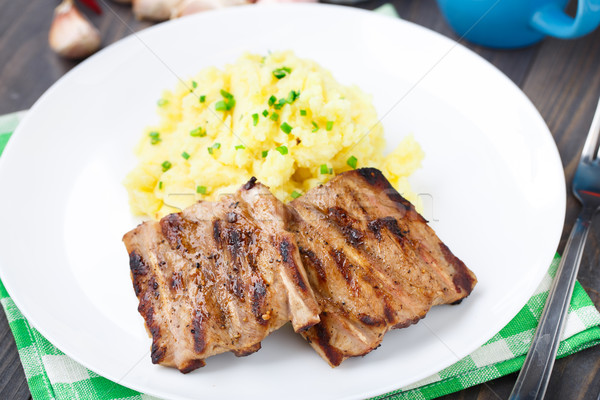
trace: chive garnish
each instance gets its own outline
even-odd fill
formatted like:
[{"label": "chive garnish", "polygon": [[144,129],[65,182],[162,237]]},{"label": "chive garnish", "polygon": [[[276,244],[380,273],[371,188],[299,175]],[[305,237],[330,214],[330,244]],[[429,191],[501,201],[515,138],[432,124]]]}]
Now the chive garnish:
[{"label": "chive garnish", "polygon": [[293,128],[286,122],[285,121],[282,125],[281,123],[280,129],[286,134],[290,134]]},{"label": "chive garnish", "polygon": [[347,161],[347,165],[354,169],[356,169],[357,165],[357,158],[354,156],[350,156]]},{"label": "chive garnish", "polygon": [[271,95],[268,100],[268,104],[269,106],[273,106],[277,100],[275,96],[273,95]]},{"label": "chive garnish", "polygon": [[316,132],[320,129],[319,128],[316,122],[314,121],[312,121],[312,124],[314,128],[313,128],[312,132]]},{"label": "chive garnish", "polygon": [[169,161],[165,161],[161,164],[162,168],[162,171],[165,172],[169,170],[172,166],[171,162]]},{"label": "chive garnish", "polygon": [[197,186],[196,191],[197,193],[201,194],[205,194],[207,193],[207,189],[206,186]]},{"label": "chive garnish", "polygon": [[301,196],[302,194],[295,190],[291,193],[291,197],[295,199]]},{"label": "chive garnish", "polygon": [[201,95],[199,98],[199,102],[202,103],[204,103],[206,99],[206,95]]},{"label": "chive garnish", "polygon": [[284,145],[274,148],[283,155],[289,154],[288,153],[288,148],[285,146]]},{"label": "chive garnish", "polygon": [[280,110],[287,102],[288,101],[284,98],[280,98],[278,102],[273,105],[273,106],[276,110]]},{"label": "chive garnish", "polygon": [[160,107],[162,107],[168,104],[170,102],[166,99],[162,99],[162,98],[157,101],[157,105]]},{"label": "chive garnish", "polygon": [[195,137],[202,137],[206,136],[206,132],[202,127],[198,127],[190,131],[190,136]]},{"label": "chive garnish", "polygon": [[245,149],[245,146],[243,145],[236,145],[235,148],[235,150]]},{"label": "chive garnish", "polygon": [[332,121],[327,121],[326,125],[326,129],[327,131],[331,131],[333,127],[333,123],[335,122]]},{"label": "chive garnish", "polygon": [[266,158],[268,154],[268,150],[263,150],[262,153],[262,158]]},{"label": "chive garnish", "polygon": [[292,104],[295,100],[299,98],[300,94],[299,90],[298,92],[297,92],[293,90],[291,91],[290,91],[286,99],[285,99],[288,104]]},{"label": "chive garnish", "polygon": [[277,79],[281,79],[290,73],[291,73],[291,69],[287,67],[276,68],[272,73]]},{"label": "chive garnish", "polygon": [[307,115],[307,111],[303,109],[300,110],[300,114],[301,116],[305,116]]},{"label": "chive garnish", "polygon": [[268,111],[266,110],[265,109],[262,113],[263,116],[266,117],[269,115]]},{"label": "chive garnish", "polygon": [[185,152],[182,152],[181,156],[185,159],[187,160],[191,157],[190,156],[187,152],[183,151]]},{"label": "chive garnish", "polygon": [[159,190],[162,190],[163,186],[163,182],[161,181],[159,181],[158,186]]},{"label": "chive garnish", "polygon": [[279,114],[275,112],[273,112],[270,117],[271,120],[273,121],[277,121],[279,117]]},{"label": "chive garnish", "polygon": [[323,174],[327,174],[329,173],[329,169],[326,164],[322,164],[321,166],[320,164],[320,173]]},{"label": "chive garnish", "polygon": [[207,148],[208,152],[212,155],[215,149],[219,149],[221,146],[221,144],[217,142],[218,143],[215,143],[211,146]]},{"label": "chive garnish", "polygon": [[235,105],[236,103],[234,96],[230,93],[226,91],[223,88],[219,91],[224,99],[219,101],[215,104],[215,109],[218,111],[228,111],[232,109]]},{"label": "chive garnish", "polygon": [[253,126],[256,126],[259,120],[259,115],[257,113],[253,113],[255,114],[252,114],[253,124]]},{"label": "chive garnish", "polygon": [[154,145],[158,144],[161,141],[159,132],[154,131],[149,133],[149,137],[151,138],[151,144]]},{"label": "chive garnish", "polygon": [[198,86],[197,82],[192,80],[191,85],[192,83],[192,88],[195,88],[193,89],[197,88],[197,84]]}]

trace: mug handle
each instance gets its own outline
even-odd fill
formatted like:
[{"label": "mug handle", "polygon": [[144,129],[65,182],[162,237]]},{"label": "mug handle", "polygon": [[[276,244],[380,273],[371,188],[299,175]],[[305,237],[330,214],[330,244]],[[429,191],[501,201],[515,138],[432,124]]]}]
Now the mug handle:
[{"label": "mug handle", "polygon": [[531,23],[532,27],[545,34],[564,39],[574,38],[582,36],[594,30],[600,23],[600,0],[578,0],[577,15],[573,18],[568,15],[556,4],[547,5],[536,11],[532,17]]}]

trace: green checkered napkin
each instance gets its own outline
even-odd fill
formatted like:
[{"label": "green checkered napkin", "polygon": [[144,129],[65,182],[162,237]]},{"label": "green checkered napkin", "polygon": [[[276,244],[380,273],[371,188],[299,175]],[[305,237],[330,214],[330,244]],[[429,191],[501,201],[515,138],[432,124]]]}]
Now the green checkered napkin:
[{"label": "green checkered napkin", "polygon": [[[545,278],[529,301],[511,322],[479,349],[453,365],[428,378],[402,389],[373,398],[375,399],[430,399],[467,388],[516,371],[521,368],[549,290],[550,285],[560,259],[556,255]],[[0,281],[0,299],[15,339],[31,393],[35,400],[50,399],[152,399],[152,397],[124,387],[98,375],[72,360],[49,342],[35,329],[30,325],[17,308]],[[565,330],[558,352],[560,358],[600,343],[600,315],[580,284],[576,283]],[[21,117],[23,112],[0,117],[0,154]]]}]

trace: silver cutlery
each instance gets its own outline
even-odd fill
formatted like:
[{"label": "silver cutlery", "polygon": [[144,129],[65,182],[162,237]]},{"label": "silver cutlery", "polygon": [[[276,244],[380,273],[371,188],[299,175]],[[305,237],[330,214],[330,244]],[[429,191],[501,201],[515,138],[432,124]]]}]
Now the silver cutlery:
[{"label": "silver cutlery", "polygon": [[510,396],[510,400],[540,399],[544,397],[553,366],[577,275],[585,243],[593,216],[600,207],[600,155],[598,149],[598,141],[600,134],[600,99],[589,131],[573,181],[572,188],[575,197],[579,200],[583,207],[574,225],[568,240],[537,329],[522,369]]}]

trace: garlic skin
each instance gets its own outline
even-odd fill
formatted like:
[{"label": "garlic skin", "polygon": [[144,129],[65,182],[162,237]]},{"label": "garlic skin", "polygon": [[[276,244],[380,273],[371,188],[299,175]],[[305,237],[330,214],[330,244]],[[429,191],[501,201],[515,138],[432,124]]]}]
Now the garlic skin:
[{"label": "garlic skin", "polygon": [[172,12],[181,1],[182,0],[133,0],[133,11],[136,18],[141,19],[155,21],[163,21],[169,19],[172,13]]},{"label": "garlic skin", "polygon": [[52,50],[65,58],[76,59],[82,59],[94,53],[100,48],[101,40],[99,31],[95,28],[87,18],[80,13],[73,3],[73,0],[65,0],[55,9],[54,18],[49,33],[49,44]]},{"label": "garlic skin", "polygon": [[247,4],[251,2],[247,0],[182,0],[173,10],[171,16],[172,19],[205,11],[223,8],[231,6],[235,6]]}]

